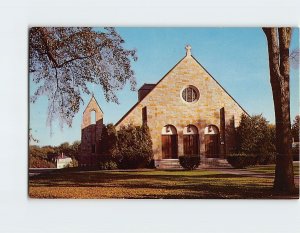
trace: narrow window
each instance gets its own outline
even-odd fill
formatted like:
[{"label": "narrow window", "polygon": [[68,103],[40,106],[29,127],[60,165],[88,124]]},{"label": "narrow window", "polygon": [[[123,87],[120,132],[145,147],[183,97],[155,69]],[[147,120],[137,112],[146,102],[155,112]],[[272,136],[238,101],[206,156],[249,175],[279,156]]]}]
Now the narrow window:
[{"label": "narrow window", "polygon": [[93,109],[93,111],[91,111],[91,124],[96,124],[96,113]]},{"label": "narrow window", "polygon": [[92,153],[95,153],[95,144],[92,144]]},{"label": "narrow window", "polygon": [[146,126],[147,122],[147,107],[143,107],[142,110],[142,120],[143,124],[145,124]]}]

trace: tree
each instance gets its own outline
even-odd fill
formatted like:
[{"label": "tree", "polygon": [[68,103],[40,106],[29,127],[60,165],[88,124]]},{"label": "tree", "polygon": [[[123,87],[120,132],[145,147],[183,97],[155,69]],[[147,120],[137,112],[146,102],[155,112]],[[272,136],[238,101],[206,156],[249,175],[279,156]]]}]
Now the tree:
[{"label": "tree", "polygon": [[116,162],[119,168],[125,169],[132,168],[137,168],[148,167],[153,157],[152,145],[152,141],[148,126],[146,125],[136,126],[129,124],[129,125],[121,127],[117,133],[117,137],[116,152],[113,156],[113,158]]},{"label": "tree", "polygon": [[107,124],[109,125],[104,125],[102,131],[100,144],[101,156],[102,159],[105,160],[115,155],[117,140],[117,132],[114,125],[112,124]]},{"label": "tree", "polygon": [[34,137],[32,133],[32,128],[29,128],[29,143],[33,142],[37,143],[40,141]]},{"label": "tree", "polygon": [[284,27],[280,28],[262,28],[265,34],[267,39],[269,59],[270,81],[272,89],[275,112],[276,130],[276,149],[277,153],[276,158],[276,163],[274,185],[274,190],[280,192],[293,193],[295,189],[293,167],[293,162],[291,150],[291,132],[290,109],[290,86],[289,88],[290,71],[289,50],[292,32],[292,29],[288,27]]},{"label": "tree", "polygon": [[61,127],[65,124],[71,126],[74,115],[79,111],[80,104],[83,103],[82,93],[90,94],[88,83],[96,84],[102,87],[106,101],[119,102],[115,92],[123,88],[125,84],[129,81],[131,85],[131,90],[135,90],[136,84],[134,72],[131,68],[131,60],[137,61],[136,50],[128,50],[123,47],[124,41],[114,28],[104,28],[103,33],[88,27],[83,28],[67,27],[34,27],[29,29],[29,75],[33,82],[37,84],[37,89],[30,100],[33,104],[41,95],[46,95],[48,99],[48,114],[47,123],[51,126],[54,119],[58,119]]},{"label": "tree", "polygon": [[241,117],[240,125],[237,129],[237,142],[238,140],[237,151],[238,153],[253,154],[260,156],[264,156],[271,153],[275,151],[275,146],[273,138],[273,128],[268,122],[262,115],[258,115],[248,116],[244,114]]},{"label": "tree", "polygon": [[300,115],[297,115],[294,120],[292,126],[292,137],[293,137],[295,142],[299,142],[300,133],[299,131]]},{"label": "tree", "polygon": [[290,57],[291,66],[296,69],[300,68],[299,67],[299,64],[300,50],[298,47],[297,49],[295,49],[291,52]]},{"label": "tree", "polygon": [[74,141],[71,145],[69,142],[65,142],[61,144],[57,147],[56,148],[56,153],[59,154],[64,153],[64,155],[72,158],[78,160],[80,154],[80,150],[81,142],[79,141]]}]

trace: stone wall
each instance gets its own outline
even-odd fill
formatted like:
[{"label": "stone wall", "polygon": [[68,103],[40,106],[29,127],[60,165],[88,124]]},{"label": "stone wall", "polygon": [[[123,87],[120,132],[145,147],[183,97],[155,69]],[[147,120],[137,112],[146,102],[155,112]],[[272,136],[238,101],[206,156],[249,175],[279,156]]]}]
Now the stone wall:
[{"label": "stone wall", "polygon": [[[85,110],[83,114],[81,129],[81,154],[79,162],[79,166],[88,166],[95,165],[99,159],[100,153],[100,141],[102,132],[103,124],[103,113],[93,95],[90,101]],[[91,122],[91,113],[95,110],[95,123]]]},{"label": "stone wall", "polygon": [[[234,119],[235,128],[239,123],[241,114],[245,112],[233,99],[209,74],[191,55],[189,50],[186,56],[168,73],[162,78],[148,95],[143,99],[128,113],[116,124],[117,129],[122,125],[132,124],[137,125],[142,125],[142,108],[147,106],[147,123],[149,127],[153,143],[154,159],[162,159],[161,133],[162,129],[165,125],[171,124],[176,127],[178,134],[178,149],[179,155],[183,154],[183,131],[184,127],[190,124],[194,125],[198,128],[200,141],[200,153],[204,153],[205,149],[204,140],[204,128],[211,124],[216,125],[220,130],[220,110],[223,106],[225,110],[225,121],[227,126],[233,123],[229,121]],[[199,90],[200,96],[197,102],[191,103],[186,102],[181,98],[181,93],[184,88],[191,85],[195,87]]]}]

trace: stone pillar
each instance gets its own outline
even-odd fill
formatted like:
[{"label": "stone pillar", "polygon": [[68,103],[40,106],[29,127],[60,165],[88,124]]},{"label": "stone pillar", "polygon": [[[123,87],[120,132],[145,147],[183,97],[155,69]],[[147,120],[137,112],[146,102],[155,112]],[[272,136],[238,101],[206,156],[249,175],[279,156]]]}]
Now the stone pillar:
[{"label": "stone pillar", "polygon": [[220,109],[220,158],[226,158],[226,150],[225,133],[225,111],[224,107]]}]

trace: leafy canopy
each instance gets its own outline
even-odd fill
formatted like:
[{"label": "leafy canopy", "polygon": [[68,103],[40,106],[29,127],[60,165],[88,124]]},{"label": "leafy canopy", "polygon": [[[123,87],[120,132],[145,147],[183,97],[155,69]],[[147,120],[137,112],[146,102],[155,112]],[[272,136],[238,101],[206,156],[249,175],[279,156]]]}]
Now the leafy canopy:
[{"label": "leafy canopy", "polygon": [[275,127],[269,124],[267,120],[261,115],[248,116],[244,114],[241,117],[240,125],[237,129],[237,142],[238,140],[237,150],[239,153],[254,154],[264,154],[276,151],[275,150]]},{"label": "leafy canopy", "polygon": [[82,93],[91,94],[87,84],[90,83],[98,85],[102,87],[106,101],[118,102],[116,91],[122,89],[128,80],[131,86],[131,90],[135,90],[136,85],[135,74],[131,67],[131,60],[137,61],[136,50],[128,50],[123,47],[124,41],[114,28],[106,28],[102,31],[96,31],[89,27],[34,27],[29,29],[29,75],[33,82],[37,84],[37,89],[30,100],[33,104],[41,95],[46,95],[48,99],[48,114],[47,123],[51,126],[54,119],[58,119],[61,127],[65,124],[71,127],[73,118],[78,111],[83,100],[81,96]]}]

